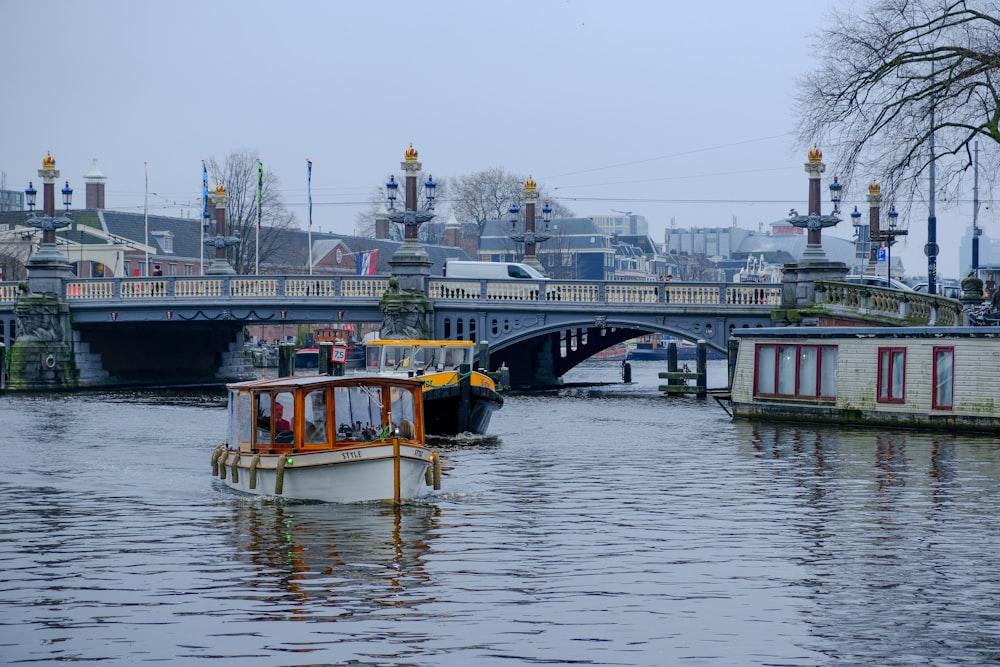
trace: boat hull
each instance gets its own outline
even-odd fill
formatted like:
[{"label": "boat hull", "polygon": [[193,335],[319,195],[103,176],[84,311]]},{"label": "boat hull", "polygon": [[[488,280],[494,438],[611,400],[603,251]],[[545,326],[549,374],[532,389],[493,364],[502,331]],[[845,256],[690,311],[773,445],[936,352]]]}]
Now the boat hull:
[{"label": "boat hull", "polygon": [[[425,428],[429,434],[449,436],[467,432],[482,435],[487,432],[493,413],[503,406],[503,398],[499,393],[485,386],[458,384],[426,388],[423,394]],[[462,397],[467,393],[467,398]]]},{"label": "boat hull", "polygon": [[[427,494],[426,473],[433,463],[431,454],[426,448],[399,444],[399,489],[396,493],[396,476],[392,442],[375,445],[312,453],[294,453],[279,455],[261,454],[254,466],[254,455],[226,451],[219,460],[219,475],[225,485],[234,490],[253,495],[337,503],[392,501],[396,498],[413,499]],[[279,465],[280,459],[284,459],[284,466]]]}]

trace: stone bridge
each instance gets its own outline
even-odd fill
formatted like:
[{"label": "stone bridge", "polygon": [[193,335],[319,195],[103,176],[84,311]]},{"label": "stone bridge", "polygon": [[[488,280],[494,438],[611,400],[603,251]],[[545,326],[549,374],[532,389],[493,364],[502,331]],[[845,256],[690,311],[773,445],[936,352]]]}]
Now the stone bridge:
[{"label": "stone bridge", "polygon": [[[63,280],[60,294],[51,294],[52,306],[64,314],[70,330],[59,333],[69,344],[65,356],[47,354],[39,346],[38,359],[26,362],[41,369],[35,383],[83,386],[217,383],[246,376],[242,334],[246,325],[381,321],[380,299],[390,288],[389,276],[222,276],[85,279]],[[432,337],[489,343],[491,371],[506,364],[515,387],[555,384],[568,370],[599,351],[639,335],[660,333],[691,341],[704,340],[709,347],[725,353],[732,329],[782,324],[783,285],[668,282],[473,280],[434,277],[426,279]],[[817,283],[817,305],[832,318],[907,323],[961,324],[960,303],[916,293],[900,295],[873,288],[837,283]],[[16,336],[18,284],[0,282],[0,324],[7,347]]]}]

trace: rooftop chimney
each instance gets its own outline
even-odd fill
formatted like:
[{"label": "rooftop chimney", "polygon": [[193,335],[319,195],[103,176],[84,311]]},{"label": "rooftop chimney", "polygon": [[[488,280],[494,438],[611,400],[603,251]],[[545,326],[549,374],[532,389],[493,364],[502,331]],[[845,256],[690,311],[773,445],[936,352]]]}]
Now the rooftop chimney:
[{"label": "rooftop chimney", "polygon": [[93,158],[92,166],[89,172],[83,176],[86,186],[86,208],[91,209],[105,209],[105,182],[107,179],[100,170],[97,158]]}]

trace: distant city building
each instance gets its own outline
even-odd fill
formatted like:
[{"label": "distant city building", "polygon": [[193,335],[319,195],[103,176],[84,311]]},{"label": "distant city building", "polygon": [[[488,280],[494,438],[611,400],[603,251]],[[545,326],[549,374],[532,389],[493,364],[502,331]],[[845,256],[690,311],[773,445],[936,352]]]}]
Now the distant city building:
[{"label": "distant city building", "polygon": [[25,203],[25,195],[23,191],[7,190],[0,190],[0,211],[18,211],[23,210]]},{"label": "distant city building", "polygon": [[621,236],[648,236],[648,224],[645,216],[628,212],[614,215],[602,215],[590,216],[596,227],[607,236],[617,234]]}]

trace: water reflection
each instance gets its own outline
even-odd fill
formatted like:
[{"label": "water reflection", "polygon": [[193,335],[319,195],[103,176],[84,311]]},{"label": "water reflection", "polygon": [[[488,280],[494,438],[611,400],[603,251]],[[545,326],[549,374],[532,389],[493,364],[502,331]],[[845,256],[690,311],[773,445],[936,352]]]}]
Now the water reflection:
[{"label": "water reflection", "polygon": [[905,431],[886,433],[865,429],[842,429],[745,422],[735,424],[752,457],[764,465],[756,471],[792,493],[784,515],[802,537],[799,563],[807,570],[801,583],[811,592],[802,613],[817,643],[813,648],[837,660],[860,664],[984,664],[996,658],[998,632],[993,611],[1000,588],[1000,570],[981,561],[982,553],[1000,548],[996,530],[989,528],[1000,507],[996,492],[1000,479],[996,439]]},{"label": "water reflection", "polygon": [[232,596],[255,604],[245,610],[249,620],[287,620],[332,621],[373,613],[383,609],[416,607],[433,599],[429,586],[433,581],[422,560],[430,548],[430,540],[439,523],[439,510],[431,506],[410,505],[396,506],[368,504],[346,505],[238,501],[223,528],[237,561],[246,565],[230,583]]}]

